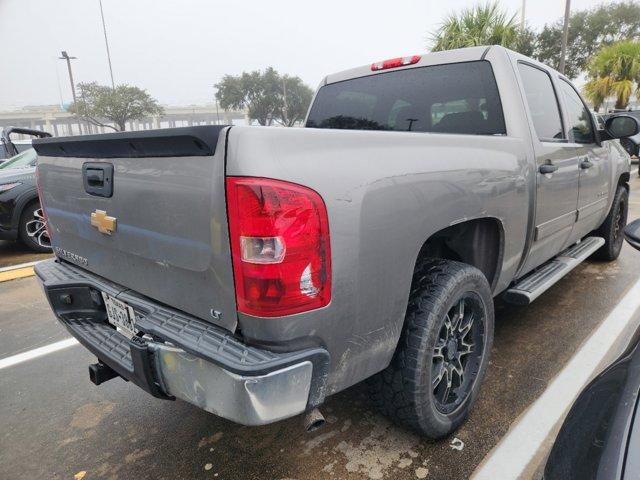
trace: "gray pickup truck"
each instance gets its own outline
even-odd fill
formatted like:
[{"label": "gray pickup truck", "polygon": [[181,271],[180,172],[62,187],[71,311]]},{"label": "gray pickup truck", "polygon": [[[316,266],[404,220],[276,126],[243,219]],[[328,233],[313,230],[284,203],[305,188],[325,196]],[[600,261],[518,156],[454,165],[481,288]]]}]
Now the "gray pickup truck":
[{"label": "gray pickup truck", "polygon": [[638,122],[627,116],[614,117],[600,130],[574,86],[561,73],[502,47],[481,47],[387,60],[327,76],[318,89],[303,128],[204,126],[37,140],[39,186],[56,258],[39,264],[35,269],[53,310],[63,326],[99,359],[88,370],[96,385],[119,375],[162,399],[182,399],[215,414],[247,426],[264,424],[314,410],[329,396],[368,378],[372,402],[388,415],[430,438],[448,435],[463,422],[476,399],[487,367],[494,329],[493,297],[501,295],[508,301],[527,305],[588,256],[614,261],[621,249],[628,202],[629,158],[613,139],[638,134]]}]

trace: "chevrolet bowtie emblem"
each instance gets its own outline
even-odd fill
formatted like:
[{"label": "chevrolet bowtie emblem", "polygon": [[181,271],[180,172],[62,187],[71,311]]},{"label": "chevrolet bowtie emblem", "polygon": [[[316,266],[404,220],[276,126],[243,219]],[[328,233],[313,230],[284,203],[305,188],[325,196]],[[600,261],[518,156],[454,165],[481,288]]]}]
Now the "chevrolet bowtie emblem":
[{"label": "chevrolet bowtie emblem", "polygon": [[117,220],[115,217],[107,216],[106,211],[100,210],[95,210],[95,212],[91,213],[91,225],[97,228],[101,233],[111,235],[111,233],[115,231],[117,226]]}]

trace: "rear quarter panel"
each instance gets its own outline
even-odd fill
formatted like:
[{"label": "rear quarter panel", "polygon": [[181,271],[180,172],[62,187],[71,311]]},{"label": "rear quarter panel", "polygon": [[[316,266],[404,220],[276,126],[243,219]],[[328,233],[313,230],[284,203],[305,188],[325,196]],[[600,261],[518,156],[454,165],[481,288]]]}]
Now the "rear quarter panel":
[{"label": "rear quarter panel", "polygon": [[230,130],[227,157],[227,175],[245,175],[280,179],[307,186],[317,191],[326,203],[329,219],[332,261],[332,301],[327,307],[307,313],[278,318],[259,318],[239,314],[239,327],[246,337],[262,343],[321,344],[331,352],[330,394],[359,381],[384,368],[390,361],[402,328],[413,270],[420,248],[432,234],[455,223],[475,218],[491,217],[500,221],[504,230],[503,261],[496,291],[504,288],[511,280],[521,258],[527,231],[530,196],[525,139],[504,136],[483,136],[335,130],[235,127]]}]

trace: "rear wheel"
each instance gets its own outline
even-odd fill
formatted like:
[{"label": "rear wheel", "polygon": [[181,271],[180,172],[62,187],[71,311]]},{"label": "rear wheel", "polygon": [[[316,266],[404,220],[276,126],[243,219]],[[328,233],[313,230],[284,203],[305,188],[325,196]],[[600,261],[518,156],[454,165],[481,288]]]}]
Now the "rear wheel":
[{"label": "rear wheel", "polygon": [[627,221],[628,207],[628,192],[624,185],[620,185],[617,189],[612,205],[611,209],[605,220],[594,234],[605,239],[605,244],[594,254],[594,258],[606,261],[612,261],[618,258],[621,250],[624,238],[623,231]]},{"label": "rear wheel", "polygon": [[37,252],[46,253],[51,251],[51,244],[46,227],[44,216],[39,202],[36,201],[26,206],[22,213],[19,226],[19,236],[21,241],[30,249]]},{"label": "rear wheel", "polygon": [[493,339],[494,317],[492,296],[487,280],[479,270],[471,266],[453,261],[427,258],[419,263],[414,274],[404,328],[398,346],[391,363],[386,369],[369,380],[372,400],[383,413],[428,437],[436,439],[450,434],[464,422],[477,397],[487,366]]}]

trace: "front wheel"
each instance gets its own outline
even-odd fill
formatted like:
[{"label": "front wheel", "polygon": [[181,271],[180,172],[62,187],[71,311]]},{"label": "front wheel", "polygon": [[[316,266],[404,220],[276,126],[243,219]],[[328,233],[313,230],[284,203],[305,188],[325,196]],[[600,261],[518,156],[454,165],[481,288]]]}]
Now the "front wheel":
[{"label": "front wheel", "polygon": [[44,215],[39,202],[34,202],[26,206],[22,213],[19,226],[19,236],[21,240],[27,247],[36,252],[45,253],[51,252],[51,244],[46,227]]},{"label": "front wheel", "polygon": [[488,363],[493,340],[494,318],[493,301],[489,285],[481,271],[467,264],[441,259],[425,259],[416,265],[403,331],[391,364],[369,381],[372,401],[386,415],[408,426],[424,436],[435,439],[448,435],[464,422],[477,397]]},{"label": "front wheel", "polygon": [[594,254],[594,258],[606,261],[612,261],[618,258],[622,247],[624,238],[623,231],[627,221],[628,209],[628,192],[626,186],[618,185],[611,208],[605,220],[594,234],[605,239],[605,244]]}]

